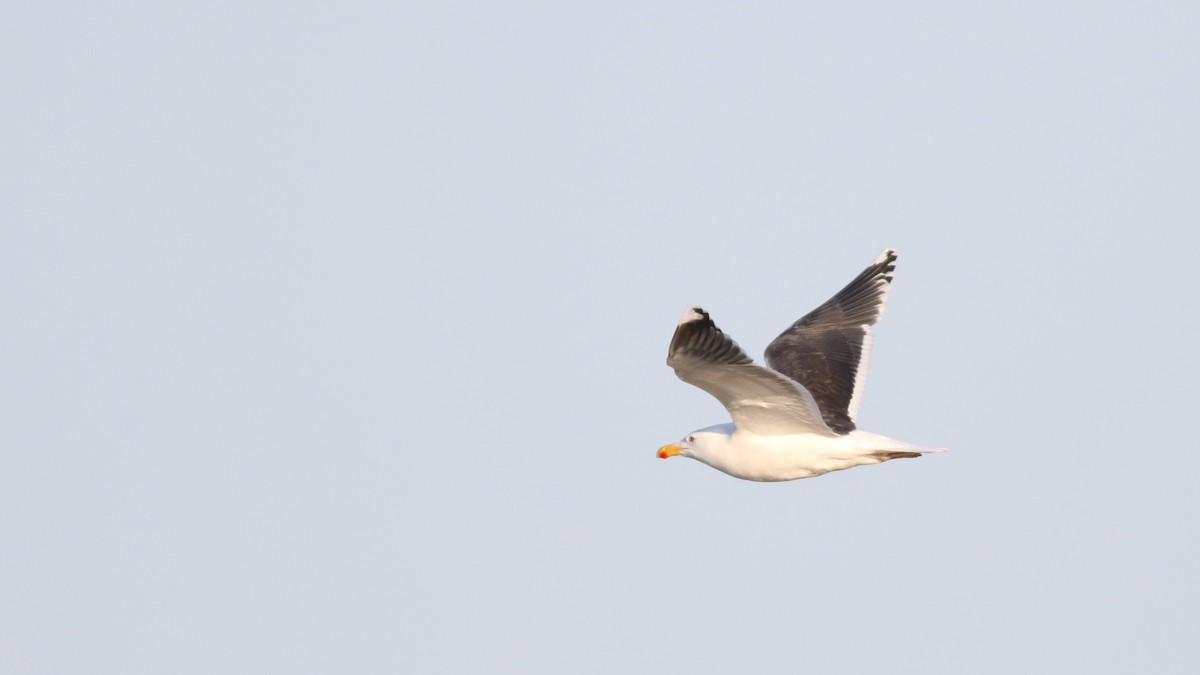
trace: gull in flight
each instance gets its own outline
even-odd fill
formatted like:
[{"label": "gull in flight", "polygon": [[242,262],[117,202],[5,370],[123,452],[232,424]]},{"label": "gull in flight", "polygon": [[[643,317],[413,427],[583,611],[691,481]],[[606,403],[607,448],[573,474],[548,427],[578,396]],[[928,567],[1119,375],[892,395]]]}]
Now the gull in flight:
[{"label": "gull in flight", "polygon": [[687,307],[670,343],[667,361],[680,379],[713,395],[728,411],[733,422],[700,429],[658,450],[660,459],[678,455],[693,458],[730,475],[752,481],[784,481],[812,477],[839,470],[945,450],[907,443],[857,429],[855,420],[867,375],[872,338],[870,327],[879,321],[890,289],[897,254],[889,248],[841,291],[783,331],[765,350],[767,368],[757,364],[698,307]]}]

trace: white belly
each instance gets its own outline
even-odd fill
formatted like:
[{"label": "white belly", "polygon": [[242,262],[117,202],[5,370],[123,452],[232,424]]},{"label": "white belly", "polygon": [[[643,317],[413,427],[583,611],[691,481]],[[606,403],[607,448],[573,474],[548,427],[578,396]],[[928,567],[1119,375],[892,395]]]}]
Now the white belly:
[{"label": "white belly", "polygon": [[893,451],[929,451],[927,449],[866,432],[855,431],[845,435],[833,437],[813,435],[764,436],[737,432],[727,437],[727,443],[696,454],[695,458],[735,477],[756,481],[784,481],[812,477],[861,465],[880,463],[886,459],[878,453]]}]

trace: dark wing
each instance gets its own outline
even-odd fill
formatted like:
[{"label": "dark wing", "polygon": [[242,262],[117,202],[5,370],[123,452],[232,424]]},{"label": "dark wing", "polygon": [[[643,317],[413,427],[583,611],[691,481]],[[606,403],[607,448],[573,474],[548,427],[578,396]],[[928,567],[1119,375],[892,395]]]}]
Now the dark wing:
[{"label": "dark wing", "polygon": [[897,257],[895,250],[887,249],[874,262],[832,298],[793,324],[768,346],[765,355],[768,366],[805,386],[817,402],[825,423],[836,432],[844,434],[856,429],[855,420],[867,374],[872,337],[869,328],[880,320],[890,287]]},{"label": "dark wing", "polygon": [[720,330],[702,308],[689,307],[677,327],[670,345],[667,362],[682,380],[700,388],[717,398],[728,411],[736,428],[755,433],[769,435],[812,433],[826,435],[834,435],[822,420],[818,407],[811,394],[796,382],[774,371],[755,364],[737,344]]}]

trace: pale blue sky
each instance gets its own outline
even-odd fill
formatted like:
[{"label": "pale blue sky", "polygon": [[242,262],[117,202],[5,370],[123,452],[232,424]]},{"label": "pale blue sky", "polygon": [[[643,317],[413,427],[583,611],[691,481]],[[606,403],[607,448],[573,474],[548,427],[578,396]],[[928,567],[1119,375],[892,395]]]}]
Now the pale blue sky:
[{"label": "pale blue sky", "polygon": [[[1200,12],[1194,3],[348,3],[11,3],[0,9],[0,228],[0,671],[7,673],[1170,673],[1200,669],[1195,414],[1196,250],[1200,240]],[[662,361],[682,307],[699,303],[756,358],[778,332],[838,289],[888,245],[901,253],[859,420],[864,429],[954,452],[783,484],[743,483],[690,460],[657,461],[656,447],[727,417],[715,400],[676,379]]]}]

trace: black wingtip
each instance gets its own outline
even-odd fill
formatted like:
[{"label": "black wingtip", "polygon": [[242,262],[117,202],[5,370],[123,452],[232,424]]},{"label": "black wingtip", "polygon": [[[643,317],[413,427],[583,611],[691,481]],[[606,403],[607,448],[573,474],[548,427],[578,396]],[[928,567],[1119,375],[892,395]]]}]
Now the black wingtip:
[{"label": "black wingtip", "polygon": [[676,329],[668,350],[668,364],[676,356],[696,357],[715,364],[733,363],[737,364],[752,362],[749,358],[731,338],[724,334],[703,308],[693,306],[687,309]]},{"label": "black wingtip", "polygon": [[889,284],[892,280],[892,275],[895,271],[898,255],[896,250],[892,248],[887,248],[876,260],[867,270],[874,270],[876,274],[882,274],[882,278]]}]

